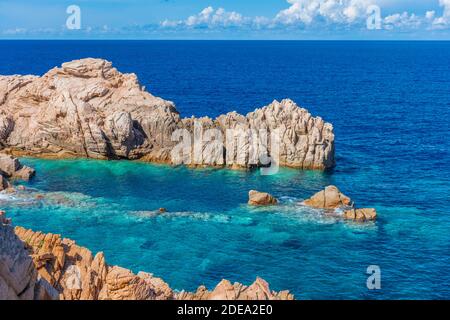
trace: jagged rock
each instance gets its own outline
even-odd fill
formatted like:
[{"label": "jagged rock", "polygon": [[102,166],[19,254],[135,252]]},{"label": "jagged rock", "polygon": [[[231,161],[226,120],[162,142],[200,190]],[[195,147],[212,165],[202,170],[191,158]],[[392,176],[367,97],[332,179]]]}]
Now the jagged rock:
[{"label": "jagged rock", "polygon": [[[245,116],[232,111],[213,120],[208,117],[181,119],[173,103],[153,96],[142,88],[135,74],[122,74],[112,67],[112,63],[101,59],[90,58],[65,63],[59,68],[54,68],[41,77],[29,76],[0,76],[0,141],[6,151],[13,154],[57,158],[73,157],[141,159],[147,161],[198,166],[226,166],[232,168],[249,168],[269,165],[268,157],[277,153],[272,146],[272,134],[279,130],[279,165],[303,169],[325,169],[334,166],[334,137],[332,125],[323,121],[319,116],[315,118],[305,109],[299,107],[291,100],[276,101]],[[203,138],[192,148],[180,153],[173,152],[179,142],[173,136],[177,129],[188,129],[188,138]],[[243,130],[242,141],[228,130]],[[267,130],[267,140],[258,130]]]},{"label": "jagged rock", "polygon": [[11,188],[11,184],[9,183],[8,179],[1,174],[0,175],[0,191],[6,190],[10,188]]},{"label": "jagged rock", "polygon": [[[4,178],[4,179],[8,178],[22,180],[27,181],[31,179],[35,173],[35,169],[22,165],[18,159],[10,155],[0,153],[0,173]],[[1,189],[1,183],[0,186]]]},{"label": "jagged rock", "polygon": [[253,190],[252,189],[249,193],[249,199],[248,204],[250,205],[257,206],[272,205],[276,205],[278,202],[278,200],[268,193],[261,192]]},{"label": "jagged rock", "polygon": [[364,208],[362,209],[354,209],[348,210],[344,212],[344,218],[348,220],[354,220],[359,222],[372,221],[376,220],[377,214],[376,210],[373,208]]},{"label": "jagged rock", "polygon": [[21,168],[14,173],[13,178],[25,181],[29,181],[35,174],[35,170],[32,168],[26,166],[22,166]]},{"label": "jagged rock", "polygon": [[208,291],[204,286],[200,286],[195,293],[180,292],[177,296],[177,300],[293,300],[294,296],[287,291],[274,292],[270,290],[268,283],[262,279],[258,277],[254,283],[247,287],[239,283],[232,284],[227,280],[223,280],[217,285],[213,291]]},{"label": "jagged rock", "polygon": [[[75,242],[69,239],[63,239],[58,235],[35,232],[16,226],[15,233],[25,244],[28,249],[27,255],[30,261],[34,266],[33,270],[37,270],[37,288],[33,297],[43,299],[54,299],[59,296],[60,300],[161,300],[184,299],[217,299],[223,297],[230,299],[283,299],[290,300],[294,297],[286,291],[276,292],[270,291],[268,284],[263,280],[258,278],[256,282],[248,287],[237,283],[233,285],[232,293],[227,281],[222,281],[211,294],[205,288],[203,296],[199,291],[195,293],[175,293],[163,280],[148,273],[141,272],[136,275],[131,271],[120,267],[107,265],[103,253],[99,253],[94,257],[88,249],[78,246]],[[22,242],[22,252],[26,251]],[[33,295],[26,297],[32,299]]]},{"label": "jagged rock", "polygon": [[3,210],[0,214],[0,300],[30,300],[34,299],[34,295],[37,278],[37,273],[35,269],[31,258],[25,249],[22,241],[15,235],[13,227],[10,225],[10,221],[5,216]]},{"label": "jagged rock", "polygon": [[14,175],[19,169],[21,165],[18,159],[6,154],[0,154],[0,172],[4,175],[8,177],[10,177]]},{"label": "jagged rock", "polygon": [[317,193],[310,198],[304,201],[304,204],[311,207],[321,209],[331,209],[346,208],[353,207],[353,203],[350,198],[341,193],[336,186],[327,186],[325,189]]}]

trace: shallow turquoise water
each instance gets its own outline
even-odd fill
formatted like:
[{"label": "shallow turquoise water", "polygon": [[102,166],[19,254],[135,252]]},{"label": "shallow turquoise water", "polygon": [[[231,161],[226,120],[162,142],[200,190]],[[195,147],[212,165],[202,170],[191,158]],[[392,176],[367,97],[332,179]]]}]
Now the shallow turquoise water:
[{"label": "shallow turquoise water", "polygon": [[[372,193],[379,183],[373,181],[374,189],[357,188],[362,181],[354,181],[352,185],[344,174],[283,169],[277,176],[261,176],[258,171],[250,172],[206,169],[199,170],[129,162],[82,160],[66,160],[62,161],[23,159],[22,162],[37,169],[38,175],[28,186],[32,189],[11,197],[2,194],[0,204],[14,220],[15,224],[47,232],[60,233],[95,251],[104,251],[110,264],[117,264],[138,271],[147,271],[163,278],[174,288],[194,290],[200,283],[212,287],[224,278],[249,284],[258,275],[268,280],[274,289],[290,289],[299,299],[386,298],[449,298],[448,273],[450,243],[448,214],[418,205],[419,194],[415,195],[407,205],[395,200],[393,195]],[[321,212],[301,206],[299,202],[329,183],[337,184],[361,206],[376,206],[380,217],[376,223],[361,225],[342,221],[337,217],[326,216]],[[272,208],[250,208],[246,204],[249,189],[269,191],[281,199],[281,206]],[[380,265],[382,272],[382,289],[376,292],[366,289],[366,268],[370,265]],[[165,215],[155,216],[152,212],[161,207],[169,209]],[[371,174],[358,177],[369,183]],[[45,196],[43,200],[34,199],[39,192]]]}]

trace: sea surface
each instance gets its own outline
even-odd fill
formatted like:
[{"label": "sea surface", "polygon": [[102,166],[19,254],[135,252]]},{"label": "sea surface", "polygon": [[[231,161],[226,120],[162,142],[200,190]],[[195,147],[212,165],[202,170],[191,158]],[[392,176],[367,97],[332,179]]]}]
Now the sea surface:
[{"label": "sea surface", "polygon": [[[151,272],[167,281],[172,288],[194,290],[202,284],[212,288],[223,278],[248,284],[258,276],[265,278],[274,290],[289,289],[300,299],[450,299],[450,42],[361,42],[107,41],[0,41],[0,74],[42,74],[66,61],[87,57],[100,57],[111,60],[121,72],[134,72],[152,94],[174,101],[183,116],[214,116],[235,110],[244,114],[278,99],[290,98],[335,126],[337,168],[327,172],[282,169],[277,175],[263,176],[257,171],[250,172],[207,169],[189,169],[122,161],[52,160],[22,159],[23,163],[37,168],[37,177],[28,184],[29,190],[15,195],[0,194],[0,208],[7,211],[15,224],[71,238],[95,252],[104,251],[108,262],[139,271]],[[361,207],[376,207],[379,217],[375,223],[357,224],[304,207],[300,202],[329,184],[335,184]],[[269,208],[251,208],[246,205],[250,188],[270,192],[281,200],[281,206]],[[366,285],[370,264],[381,268],[381,290],[369,290]],[[167,213],[157,216],[154,211],[161,207],[167,208]],[[44,194],[44,199],[36,200],[36,194]]]}]

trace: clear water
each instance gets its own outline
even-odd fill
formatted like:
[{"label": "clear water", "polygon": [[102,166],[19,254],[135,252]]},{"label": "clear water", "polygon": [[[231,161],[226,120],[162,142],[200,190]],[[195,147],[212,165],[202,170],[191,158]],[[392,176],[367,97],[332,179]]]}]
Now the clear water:
[{"label": "clear water", "polygon": [[[233,110],[245,113],[276,99],[288,97],[334,124],[336,135],[337,168],[329,172],[299,171],[284,169],[276,176],[260,176],[258,172],[237,172],[222,170],[193,170],[137,163],[78,160],[60,161],[23,159],[24,163],[35,167],[39,175],[28,185],[32,190],[14,196],[0,195],[0,207],[8,211],[16,224],[69,237],[94,251],[104,251],[109,263],[151,272],[163,278],[174,288],[194,290],[200,283],[211,287],[224,278],[249,284],[258,275],[269,281],[274,290],[289,289],[300,299],[450,298],[450,165],[449,161],[450,73],[450,42],[110,42],[0,41],[0,74],[23,73],[41,74],[51,67],[71,59],[91,56],[109,58],[121,71],[135,72],[152,93],[174,101],[183,115],[214,115]],[[336,184],[360,206],[376,207],[380,216],[378,222],[364,226],[345,222],[299,205],[300,201],[328,184]],[[281,199],[281,207],[256,209],[245,206],[249,189],[268,191]],[[366,287],[366,267],[379,264],[382,272],[382,290],[370,292]],[[169,209],[165,215],[155,216],[152,211],[162,207]],[[44,194],[44,200],[35,200],[36,194]]]}]

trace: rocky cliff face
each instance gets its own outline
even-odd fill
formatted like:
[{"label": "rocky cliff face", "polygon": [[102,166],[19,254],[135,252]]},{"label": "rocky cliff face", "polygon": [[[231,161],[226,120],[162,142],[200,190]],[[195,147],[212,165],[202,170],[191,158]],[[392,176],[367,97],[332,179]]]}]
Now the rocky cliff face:
[{"label": "rocky cliff face", "polygon": [[24,245],[14,232],[14,228],[10,225],[10,221],[5,217],[5,213],[1,211],[0,214],[0,300],[29,300],[34,299],[35,294],[35,290],[38,274],[33,264],[33,261],[24,248]]},{"label": "rocky cliff face", "polygon": [[103,253],[99,253],[94,256],[88,249],[79,246],[73,241],[69,239],[63,239],[59,235],[36,232],[19,227],[13,228],[10,220],[6,219],[4,211],[0,213],[0,300],[20,299],[25,300],[129,300],[211,300],[215,299],[236,300],[292,300],[294,296],[287,291],[276,292],[271,291],[267,282],[259,278],[253,284],[248,287],[238,283],[232,284],[224,279],[211,292],[202,286],[194,293],[186,292],[177,292],[171,289],[167,283],[151,274],[142,272],[135,274],[129,270],[116,266],[111,266],[106,263]]},{"label": "rocky cliff face", "polygon": [[[254,167],[268,164],[260,161],[261,156],[274,154],[272,136],[277,128],[279,165],[308,169],[325,169],[334,166],[334,137],[332,125],[312,116],[307,110],[299,107],[291,100],[276,101],[245,116],[232,112],[214,119],[206,118],[195,118],[181,119],[173,103],[153,96],[140,85],[135,74],[121,74],[107,61],[99,59],[84,59],[65,63],[59,68],[54,68],[41,77],[31,76],[0,76],[0,145],[9,153],[58,158],[74,156],[105,159],[112,158],[140,159],[150,161],[177,164],[182,163],[198,166]],[[178,129],[187,129],[190,139],[201,137],[200,143],[188,143],[189,151],[177,155],[172,152],[182,134],[176,134]],[[230,129],[244,132],[242,142],[229,132]],[[264,134],[259,135],[259,130],[266,130]],[[217,129],[213,134],[207,129]]]}]

